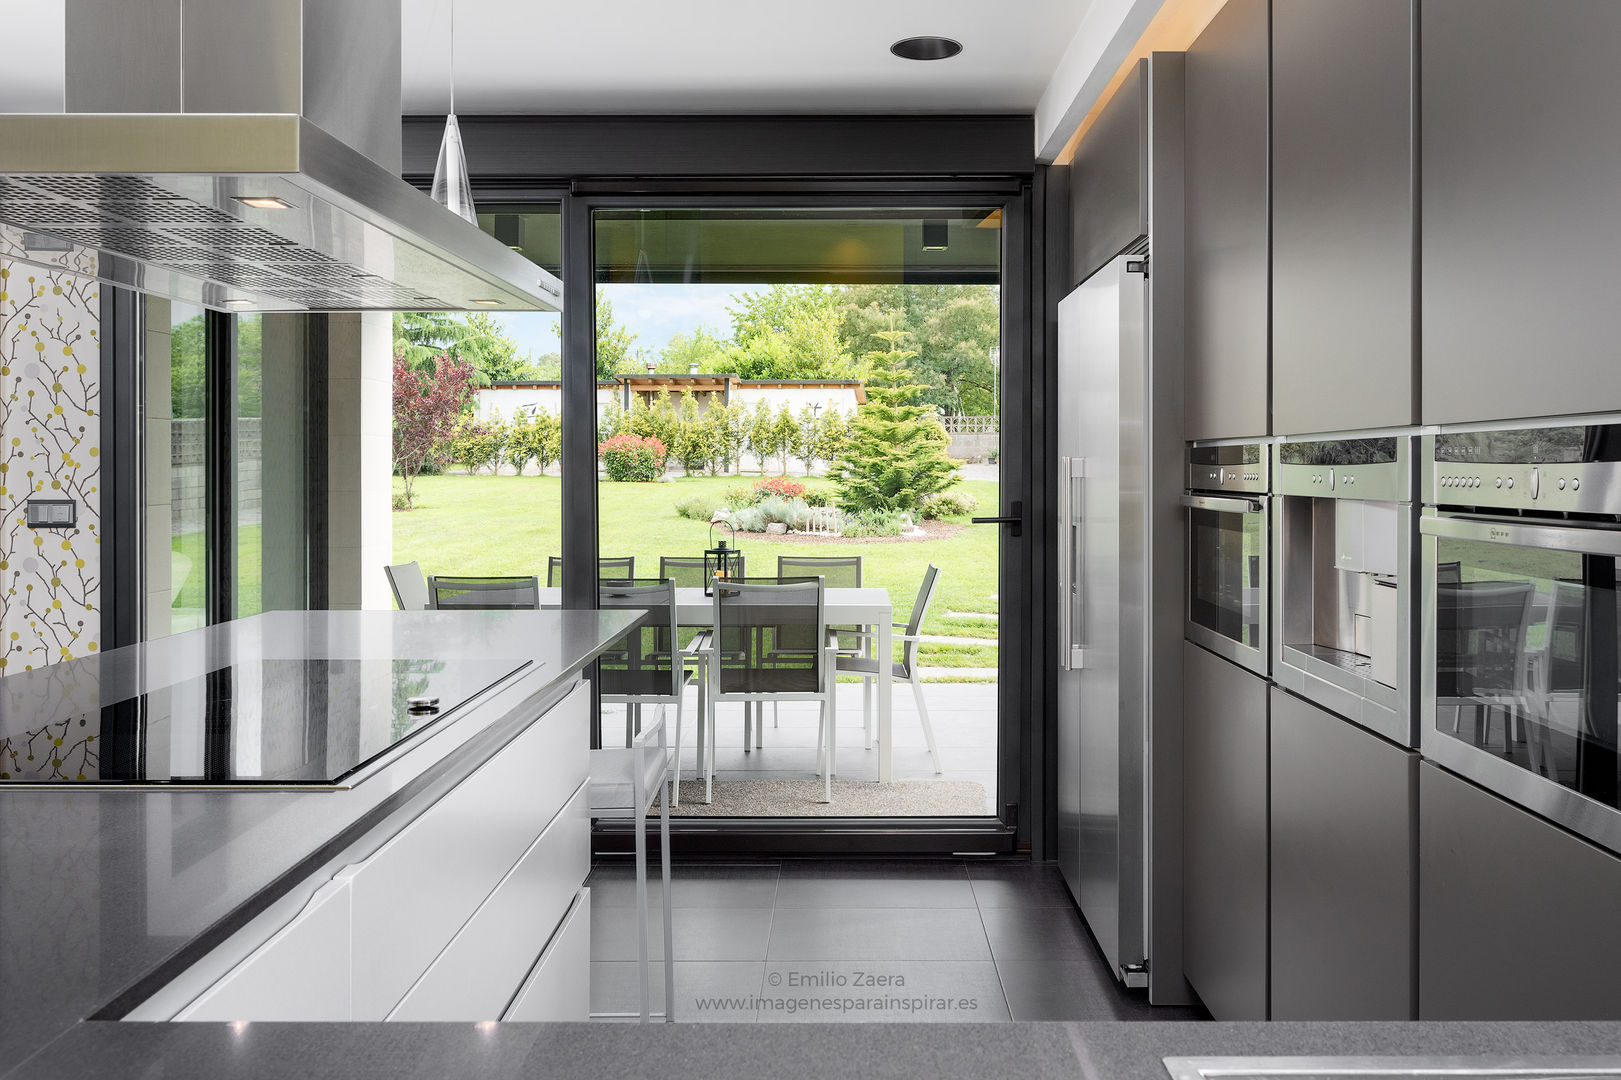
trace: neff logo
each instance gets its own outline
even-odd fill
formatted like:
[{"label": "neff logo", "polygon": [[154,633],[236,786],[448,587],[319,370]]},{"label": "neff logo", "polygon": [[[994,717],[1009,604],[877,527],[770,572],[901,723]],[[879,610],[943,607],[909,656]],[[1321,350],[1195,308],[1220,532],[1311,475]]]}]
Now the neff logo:
[{"label": "neff logo", "polygon": [[1510,536],[1510,532],[1505,529],[1493,527],[1489,529],[1489,535],[1492,540],[1508,540]]}]

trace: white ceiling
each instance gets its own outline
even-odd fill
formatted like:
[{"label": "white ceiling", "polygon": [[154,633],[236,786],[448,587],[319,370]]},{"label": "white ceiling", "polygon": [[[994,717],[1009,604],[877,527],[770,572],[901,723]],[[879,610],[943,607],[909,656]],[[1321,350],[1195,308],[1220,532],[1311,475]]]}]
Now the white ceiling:
[{"label": "white ceiling", "polygon": [[[1032,112],[1092,0],[579,0],[565,4],[532,0],[455,0],[456,109],[460,113],[625,113]],[[403,0],[403,106],[406,113],[441,113],[448,107],[450,0]],[[965,51],[954,59],[924,63],[900,60],[888,52],[891,42],[923,33],[961,40]]]}]

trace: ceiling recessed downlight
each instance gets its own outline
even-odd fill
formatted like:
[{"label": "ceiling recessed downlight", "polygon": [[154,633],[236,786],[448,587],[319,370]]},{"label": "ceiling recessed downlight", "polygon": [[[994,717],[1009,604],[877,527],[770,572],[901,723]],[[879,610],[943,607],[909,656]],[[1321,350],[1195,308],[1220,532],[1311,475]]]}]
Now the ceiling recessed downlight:
[{"label": "ceiling recessed downlight", "polygon": [[233,196],[234,199],[248,206],[258,209],[292,209],[292,204],[276,197],[268,196]]},{"label": "ceiling recessed downlight", "polygon": [[962,52],[963,48],[961,43],[953,39],[928,35],[908,38],[895,42],[889,50],[899,58],[921,61],[941,60],[953,57]]},{"label": "ceiling recessed downlight", "polygon": [[249,299],[239,299],[227,299],[224,303],[229,306],[246,306],[250,305],[254,302]]}]

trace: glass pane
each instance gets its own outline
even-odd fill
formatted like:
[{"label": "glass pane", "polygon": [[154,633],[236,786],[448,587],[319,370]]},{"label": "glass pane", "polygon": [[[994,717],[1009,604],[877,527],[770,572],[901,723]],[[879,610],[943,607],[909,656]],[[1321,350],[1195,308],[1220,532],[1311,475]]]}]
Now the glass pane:
[{"label": "glass pane", "polygon": [[[990,815],[996,809],[1000,530],[967,524],[971,513],[995,514],[999,507],[1001,218],[992,207],[776,209],[614,210],[595,216],[599,482],[598,574],[629,561],[637,578],[674,579],[687,597],[681,638],[689,645],[707,616],[702,593],[707,555],[724,543],[748,583],[816,575],[824,580],[828,622],[841,651],[835,784],[830,805],[817,778],[818,703],[814,678],[791,699],[762,703],[758,725],[738,699],[717,704],[714,803],[706,805],[703,781],[684,780],[678,814],[783,817],[834,814],[860,817]],[[761,627],[723,627],[719,661],[723,688],[775,694],[784,668],[808,663],[803,632],[783,633],[789,619],[765,620]],[[917,641],[877,656],[873,620],[849,615],[855,587],[871,590],[897,638],[907,630],[931,566],[939,570]],[[881,664],[894,672],[888,776],[881,776],[875,674]],[[635,722],[612,702],[603,708],[602,741],[613,746]],[[683,775],[701,777],[694,722],[683,731]],[[688,684],[686,716],[698,716],[696,687]]]},{"label": "glass pane", "polygon": [[[235,494],[236,578],[235,600],[237,617],[251,616],[263,610],[263,550],[264,383],[263,344],[264,318],[256,313],[235,316],[236,372]],[[301,496],[295,504],[280,508],[292,512],[301,527],[303,503]],[[301,457],[277,458],[288,464],[300,462]]]},{"label": "glass pane", "polygon": [[1238,643],[1257,647],[1260,642],[1260,592],[1258,587],[1264,553],[1261,548],[1261,514],[1192,509],[1190,513],[1190,577],[1189,620]]},{"label": "glass pane", "polygon": [[1433,721],[1441,732],[1611,806],[1618,806],[1617,716],[1621,646],[1618,642],[1617,561],[1604,555],[1438,538],[1435,667],[1437,706]]},{"label": "glass pane", "polygon": [[[149,597],[149,637],[198,628],[206,623],[206,520],[207,498],[206,455],[206,410],[207,404],[205,315],[201,308],[176,303],[169,305],[169,350],[167,358],[148,358],[150,372],[157,373],[156,359],[167,359],[168,388],[148,385],[149,398],[168,389],[169,515],[170,560],[165,621],[152,607],[166,599],[162,593]],[[161,512],[161,506],[149,506],[149,511]]]},{"label": "glass pane", "polygon": [[[553,313],[480,313],[402,313],[395,317],[395,419],[393,563],[418,565],[399,573],[517,578],[512,595],[523,593],[532,577],[546,584],[549,562],[561,551],[561,316]],[[547,269],[560,270],[560,218],[557,206],[481,206],[479,225]]]}]

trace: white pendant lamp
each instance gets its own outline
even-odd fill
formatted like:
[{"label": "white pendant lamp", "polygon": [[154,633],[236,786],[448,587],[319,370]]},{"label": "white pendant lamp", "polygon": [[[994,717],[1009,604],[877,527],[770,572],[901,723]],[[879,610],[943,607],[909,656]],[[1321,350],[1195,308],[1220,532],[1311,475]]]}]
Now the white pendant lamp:
[{"label": "white pendant lamp", "polygon": [[450,2],[450,106],[438,156],[431,189],[432,198],[472,224],[477,225],[477,220],[462,140],[454,106],[455,57],[454,34],[455,23],[454,0]]}]

